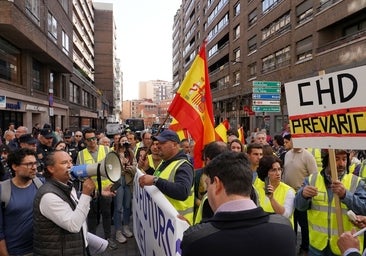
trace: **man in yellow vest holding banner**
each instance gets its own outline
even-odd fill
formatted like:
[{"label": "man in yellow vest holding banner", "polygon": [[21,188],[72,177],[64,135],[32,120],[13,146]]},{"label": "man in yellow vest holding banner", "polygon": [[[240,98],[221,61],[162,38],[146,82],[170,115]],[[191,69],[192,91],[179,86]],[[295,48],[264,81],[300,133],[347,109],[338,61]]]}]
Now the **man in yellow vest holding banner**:
[{"label": "man in yellow vest holding banner", "polygon": [[139,184],[141,187],[154,185],[163,193],[179,214],[185,217],[191,225],[193,223],[194,205],[194,196],[193,167],[188,160],[186,155],[180,148],[180,140],[178,136],[174,131],[167,129],[160,134],[152,137],[153,141],[159,141],[158,148],[159,154],[163,160],[163,161],[155,171],[153,175],[144,175],[139,178]]},{"label": "man in yellow vest holding banner", "polygon": [[[338,176],[338,180],[332,182],[328,153],[326,151],[323,156],[323,171],[312,174],[307,178],[305,178],[304,185],[300,188],[295,197],[295,207],[300,211],[308,211],[309,235],[310,240],[309,255],[342,255],[337,245],[338,236],[335,200],[333,195],[335,194],[339,196],[342,215],[342,219],[344,230],[349,231],[354,227],[346,214],[349,209],[359,215],[366,215],[366,191],[364,188],[365,183],[358,177],[349,173],[349,162],[348,153],[344,150],[335,150],[335,157]],[[360,237],[361,249],[363,245],[363,237]]]}]

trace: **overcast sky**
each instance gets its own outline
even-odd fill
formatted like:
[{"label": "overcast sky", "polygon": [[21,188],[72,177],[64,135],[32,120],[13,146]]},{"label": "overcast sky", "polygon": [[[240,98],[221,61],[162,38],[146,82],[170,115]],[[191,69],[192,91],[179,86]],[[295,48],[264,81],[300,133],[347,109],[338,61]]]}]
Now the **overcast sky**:
[{"label": "overcast sky", "polygon": [[114,16],[117,29],[117,55],[121,60],[121,67],[123,72],[124,86],[124,91],[123,100],[137,99],[138,95],[138,85],[139,81],[160,80],[172,81],[172,28],[175,15],[181,4],[181,0],[99,0],[93,2],[100,2],[113,3]]}]

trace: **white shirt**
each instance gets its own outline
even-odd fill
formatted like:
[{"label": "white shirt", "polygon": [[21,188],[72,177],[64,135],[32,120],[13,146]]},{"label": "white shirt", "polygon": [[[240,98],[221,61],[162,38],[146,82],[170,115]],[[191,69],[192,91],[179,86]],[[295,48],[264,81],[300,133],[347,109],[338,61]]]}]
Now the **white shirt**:
[{"label": "white shirt", "polygon": [[54,193],[47,193],[43,195],[40,201],[40,210],[41,214],[53,222],[60,227],[72,233],[76,233],[80,231],[81,228],[83,228],[83,234],[86,247],[88,244],[87,239],[87,226],[86,221],[90,206],[91,197],[82,193],[79,200],[77,199],[76,192],[74,188],[72,188],[71,195],[77,205],[74,211],[69,204]]}]

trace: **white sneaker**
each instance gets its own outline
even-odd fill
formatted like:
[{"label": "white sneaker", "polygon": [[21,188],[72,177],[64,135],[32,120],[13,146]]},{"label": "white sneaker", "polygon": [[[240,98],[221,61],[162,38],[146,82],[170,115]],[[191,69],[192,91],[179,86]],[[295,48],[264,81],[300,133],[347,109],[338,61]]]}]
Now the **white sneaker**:
[{"label": "white sneaker", "polygon": [[116,233],[116,241],[118,241],[120,243],[126,243],[127,241],[126,237],[124,236],[120,230],[117,230]]},{"label": "white sneaker", "polygon": [[128,225],[123,225],[122,228],[122,234],[128,238],[134,237],[133,236],[133,234]]}]

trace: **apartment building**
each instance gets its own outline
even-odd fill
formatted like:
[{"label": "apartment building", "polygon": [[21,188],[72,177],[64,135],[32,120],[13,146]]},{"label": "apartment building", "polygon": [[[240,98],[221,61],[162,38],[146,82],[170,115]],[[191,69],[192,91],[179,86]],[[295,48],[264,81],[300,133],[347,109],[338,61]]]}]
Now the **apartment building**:
[{"label": "apartment building", "polygon": [[[286,99],[283,88],[284,83],[318,75],[321,72],[329,73],[359,66],[365,65],[366,46],[365,42],[366,36],[366,2],[356,0],[237,0],[184,0],[174,18],[173,35],[173,85],[176,90],[196,55],[203,40],[207,39],[207,49],[208,65],[214,108],[214,115],[216,124],[225,119],[229,120],[231,126],[244,125],[246,130],[252,130],[257,127],[269,129],[273,133],[279,133],[287,121],[287,110]],[[262,112],[250,113],[252,102],[252,81],[280,81],[282,86],[281,101],[281,112]]]},{"label": "apartment building", "polygon": [[9,122],[14,122],[16,126],[24,125],[30,128],[36,123],[50,123],[57,125],[68,122],[69,115],[68,100],[68,82],[73,68],[72,53],[73,55],[72,40],[73,29],[72,22],[72,4],[68,0],[58,1],[27,1],[15,0],[13,1],[0,1],[0,122],[0,129],[5,130]]},{"label": "apartment building", "polygon": [[143,81],[139,82],[139,99],[152,99],[153,102],[157,103],[163,100],[168,99],[172,99],[173,97],[172,83],[167,81],[161,80],[151,80],[147,81]]},{"label": "apartment building", "polygon": [[[50,123],[55,127],[76,129],[86,127],[102,128],[115,110],[114,106],[113,89],[117,81],[122,79],[115,74],[121,71],[116,69],[114,52],[115,46],[115,26],[113,22],[113,12],[112,5],[99,5],[96,12],[92,0],[58,0],[52,1],[28,0],[24,1],[20,0],[7,1],[1,0],[0,5],[0,129],[5,130],[9,122],[14,122],[16,126],[24,125],[30,128],[36,123]],[[108,56],[107,62],[100,56]],[[102,40],[109,40],[105,46]],[[103,17],[107,14],[107,24]],[[111,36],[104,38],[108,32]],[[112,70],[106,74],[108,68]]]}]

